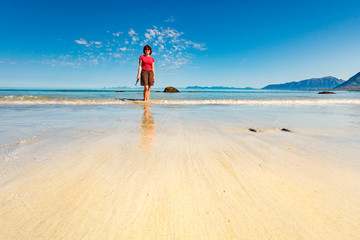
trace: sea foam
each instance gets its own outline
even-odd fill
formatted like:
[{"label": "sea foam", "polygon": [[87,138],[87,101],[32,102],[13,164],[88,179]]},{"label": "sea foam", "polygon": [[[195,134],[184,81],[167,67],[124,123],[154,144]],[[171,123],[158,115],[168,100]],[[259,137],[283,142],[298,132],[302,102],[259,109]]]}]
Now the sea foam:
[{"label": "sea foam", "polygon": [[[360,99],[348,99],[343,99],[255,99],[207,99],[195,100],[173,99],[158,99],[150,100],[149,103],[159,105],[314,105],[349,104],[353,104],[357,105],[360,104]],[[38,96],[17,96],[12,95],[8,96],[4,96],[0,97],[0,105],[110,105],[133,104],[141,104],[145,102],[140,99],[97,99],[75,98],[58,97]]]}]

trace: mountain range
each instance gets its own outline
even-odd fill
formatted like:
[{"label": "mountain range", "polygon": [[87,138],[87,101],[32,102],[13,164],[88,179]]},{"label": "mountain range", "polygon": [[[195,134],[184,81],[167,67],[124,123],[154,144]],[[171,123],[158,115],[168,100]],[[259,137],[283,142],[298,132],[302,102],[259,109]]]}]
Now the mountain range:
[{"label": "mountain range", "polygon": [[204,87],[200,86],[189,86],[184,89],[205,89],[218,90],[222,90],[226,89],[231,90],[253,90],[254,88],[249,87],[241,88],[229,87],[219,86],[215,86],[207,87],[209,86]]},{"label": "mountain range", "polygon": [[350,78],[350,79],[343,83],[335,87],[335,89],[342,90],[360,90],[360,72],[358,73]]},{"label": "mountain range", "polygon": [[300,90],[321,89],[331,89],[345,82],[344,80],[336,78],[331,76],[326,76],[328,77],[317,78],[313,78],[304,80],[297,82],[294,81],[281,84],[274,84],[268,85],[261,89],[270,90]]}]

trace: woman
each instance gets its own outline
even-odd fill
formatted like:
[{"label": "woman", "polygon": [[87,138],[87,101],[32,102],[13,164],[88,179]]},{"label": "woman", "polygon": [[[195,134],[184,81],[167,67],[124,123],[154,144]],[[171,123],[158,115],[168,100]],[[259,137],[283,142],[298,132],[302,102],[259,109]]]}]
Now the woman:
[{"label": "woman", "polygon": [[142,54],[139,58],[139,65],[137,78],[139,79],[140,71],[141,73],[141,86],[144,86],[144,90],[143,94],[144,98],[144,101],[148,101],[150,96],[150,87],[154,85],[155,79],[154,58],[150,56],[152,54],[152,50],[150,46],[146,45],[143,49],[144,56]]}]

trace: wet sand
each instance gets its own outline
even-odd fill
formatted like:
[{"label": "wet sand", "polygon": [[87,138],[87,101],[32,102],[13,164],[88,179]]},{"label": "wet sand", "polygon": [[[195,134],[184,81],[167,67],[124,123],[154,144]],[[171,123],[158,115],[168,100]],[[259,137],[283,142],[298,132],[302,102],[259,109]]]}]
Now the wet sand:
[{"label": "wet sand", "polygon": [[[245,118],[237,123],[237,119],[228,120],[226,116],[208,119],[210,115],[193,114],[199,109],[156,108],[146,105],[137,107],[136,120],[129,124],[131,118],[119,122],[117,130],[107,131],[92,122],[87,126],[95,130],[84,129],[61,134],[60,130],[47,136],[24,143],[2,146],[0,171],[0,239],[360,239],[360,163],[354,156],[360,156],[359,142],[355,140],[359,133],[359,129],[342,131],[334,128],[332,132],[325,129],[316,129],[309,125],[304,127],[289,120],[285,127],[292,129],[291,133],[279,131],[280,125],[272,123],[264,124]],[[250,127],[260,127],[264,130],[260,133],[249,132]],[[215,110],[212,114],[220,116]]]}]

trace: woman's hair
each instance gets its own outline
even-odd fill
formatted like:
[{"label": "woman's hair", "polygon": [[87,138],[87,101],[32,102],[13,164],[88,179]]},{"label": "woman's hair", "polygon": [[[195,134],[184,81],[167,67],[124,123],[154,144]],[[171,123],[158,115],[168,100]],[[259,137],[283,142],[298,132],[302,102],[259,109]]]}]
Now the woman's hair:
[{"label": "woman's hair", "polygon": [[152,49],[149,45],[145,45],[143,49],[143,53],[145,54],[145,50],[148,49],[150,50],[150,56],[152,53]]}]

